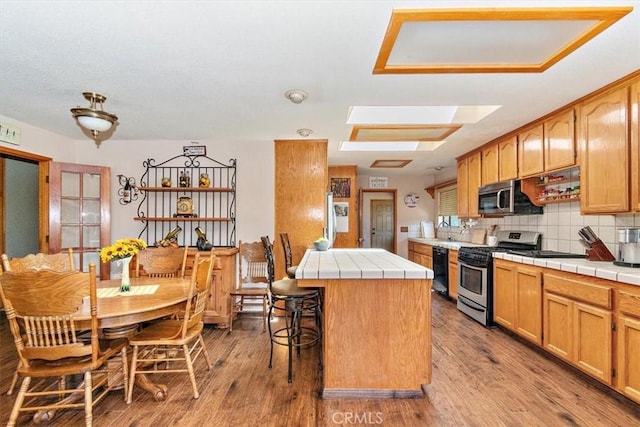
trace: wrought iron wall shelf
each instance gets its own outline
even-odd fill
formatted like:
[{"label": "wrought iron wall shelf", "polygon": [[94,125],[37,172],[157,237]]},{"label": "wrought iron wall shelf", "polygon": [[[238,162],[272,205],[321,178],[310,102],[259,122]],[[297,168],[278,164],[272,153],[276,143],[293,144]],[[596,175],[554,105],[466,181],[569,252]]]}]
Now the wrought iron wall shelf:
[{"label": "wrought iron wall shelf", "polygon": [[214,247],[235,247],[236,191],[236,159],[232,159],[226,164],[206,156],[198,156],[180,155],[159,163],[152,159],[147,159],[143,164],[145,171],[140,180],[140,184],[137,188],[142,196],[135,221],[140,221],[144,226],[139,236],[152,245],[161,240],[171,230],[177,226],[181,227],[182,231],[177,238],[177,243],[181,246],[196,246],[197,238],[195,230],[198,226],[206,234],[207,238]]}]

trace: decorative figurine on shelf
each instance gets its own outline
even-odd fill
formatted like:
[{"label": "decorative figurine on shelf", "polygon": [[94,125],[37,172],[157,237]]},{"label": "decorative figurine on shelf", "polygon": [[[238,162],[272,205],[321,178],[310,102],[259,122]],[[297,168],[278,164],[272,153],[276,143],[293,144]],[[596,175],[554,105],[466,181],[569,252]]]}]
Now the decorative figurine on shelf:
[{"label": "decorative figurine on shelf", "polygon": [[207,174],[206,173],[202,173],[200,176],[199,183],[199,187],[204,188],[210,187],[209,186],[210,184],[210,180]]},{"label": "decorative figurine on shelf", "polygon": [[188,171],[182,171],[180,172],[179,185],[181,187],[190,187],[191,183],[191,181],[190,176]]},{"label": "decorative figurine on shelf", "polygon": [[161,186],[164,187],[171,187],[172,183],[170,178],[166,177],[163,177],[161,181]]}]

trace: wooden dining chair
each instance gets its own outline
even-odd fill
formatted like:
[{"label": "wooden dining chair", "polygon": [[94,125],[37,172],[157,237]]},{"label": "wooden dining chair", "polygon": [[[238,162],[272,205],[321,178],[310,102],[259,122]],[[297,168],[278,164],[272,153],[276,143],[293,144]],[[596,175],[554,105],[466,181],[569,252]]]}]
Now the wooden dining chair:
[{"label": "wooden dining chair", "polygon": [[135,273],[135,277],[139,277],[144,274],[150,277],[170,277],[168,278],[178,277],[183,278],[185,274],[186,262],[188,251],[188,245],[183,248],[166,247],[148,248],[139,252],[136,256]]},{"label": "wooden dining chair", "polygon": [[[48,269],[56,271],[66,271],[75,270],[73,252],[71,247],[67,251],[54,254],[36,253],[38,254],[29,254],[23,257],[15,257],[10,260],[6,254],[1,254],[2,265],[3,271],[13,271],[17,272],[30,271],[34,271],[44,269]],[[16,369],[11,383],[7,391],[7,395],[11,395],[18,380],[18,374]]]},{"label": "wooden dining chair", "polygon": [[229,331],[233,331],[233,318],[241,313],[246,312],[245,308],[252,307],[261,307],[263,323],[263,332],[266,332],[268,301],[267,262],[263,245],[261,241],[252,242],[248,242],[239,241],[238,281],[235,289],[230,292],[230,310]]},{"label": "wooden dining chair", "polygon": [[[97,299],[95,264],[89,264],[89,272],[44,270],[20,272],[8,271],[0,275],[0,295],[2,299],[20,361],[17,370],[19,376],[23,378],[7,426],[14,426],[20,413],[39,411],[35,421],[46,421],[52,418],[57,410],[71,408],[84,408],[86,425],[91,427],[93,406],[101,400],[116,384],[119,376],[123,376],[124,384],[128,385],[126,340],[99,341],[98,334]],[[106,360],[119,355],[120,363],[118,368],[111,367],[107,373]],[[80,326],[77,313],[83,305],[90,314],[90,319],[83,318]],[[80,340],[78,333],[88,327],[91,332],[89,341]],[[83,382],[75,385],[69,376],[83,374]]]},{"label": "wooden dining chair", "polygon": [[[201,257],[198,252],[195,256],[186,305],[179,318],[166,319],[152,324],[131,338],[129,338],[129,344],[133,349],[131,363],[130,381],[127,394],[127,404],[131,403],[135,378],[139,374],[175,373],[188,373],[192,384],[194,399],[199,399],[199,394],[193,364],[202,353],[210,370],[212,366],[201,334],[204,324],[202,318],[211,285],[213,267],[215,255],[212,250],[208,256]],[[158,365],[165,365],[161,370]],[[178,364],[183,366],[172,366]]]},{"label": "wooden dining chair", "polygon": [[15,271],[19,272],[31,270],[39,270],[44,268],[57,271],[62,271],[75,270],[73,251],[71,247],[67,251],[54,254],[47,254],[43,253],[33,254],[29,254],[23,257],[16,257],[11,259],[5,254],[1,255],[3,271]]}]

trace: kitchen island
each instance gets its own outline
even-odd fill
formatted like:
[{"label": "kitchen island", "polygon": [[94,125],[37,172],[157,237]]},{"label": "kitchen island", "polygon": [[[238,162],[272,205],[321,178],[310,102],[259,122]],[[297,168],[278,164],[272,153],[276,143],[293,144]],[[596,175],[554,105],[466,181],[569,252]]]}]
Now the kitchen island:
[{"label": "kitchen island", "polygon": [[323,316],[323,398],[393,398],[420,397],[424,395],[422,385],[431,383],[431,285],[433,271],[382,249],[332,249],[328,251],[307,250],[297,269],[296,278],[300,287],[323,287],[324,309]]}]

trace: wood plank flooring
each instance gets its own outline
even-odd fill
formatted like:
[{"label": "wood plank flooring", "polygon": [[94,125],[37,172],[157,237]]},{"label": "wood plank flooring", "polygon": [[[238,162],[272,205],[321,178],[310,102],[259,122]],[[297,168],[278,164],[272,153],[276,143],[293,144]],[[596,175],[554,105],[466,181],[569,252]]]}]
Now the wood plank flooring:
[{"label": "wood plank flooring", "polygon": [[[611,392],[498,329],[486,329],[457,311],[454,304],[434,295],[433,308],[433,382],[425,387],[426,397],[419,399],[377,400],[324,400],[319,398],[321,380],[317,367],[316,349],[304,349],[300,358],[294,361],[294,383],[288,384],[286,378],[286,348],[277,348],[273,369],[268,369],[269,346],[267,334],[262,334],[260,318],[244,318],[235,322],[233,333],[206,326],[204,335],[215,367],[207,371],[203,360],[196,363],[196,373],[200,389],[200,399],[194,400],[187,375],[165,375],[159,380],[169,386],[169,396],[165,402],[157,402],[139,389],[134,390],[133,403],[126,406],[121,392],[113,392],[94,409],[94,426],[132,427],[155,426],[327,426],[350,425],[425,426],[640,426],[640,406]],[[0,323],[0,423],[5,424],[16,396],[5,395],[17,359],[6,320],[3,314]],[[84,425],[82,411],[66,411],[59,413],[50,425],[66,427]],[[18,419],[18,425],[31,425],[31,419],[25,414]]]}]

